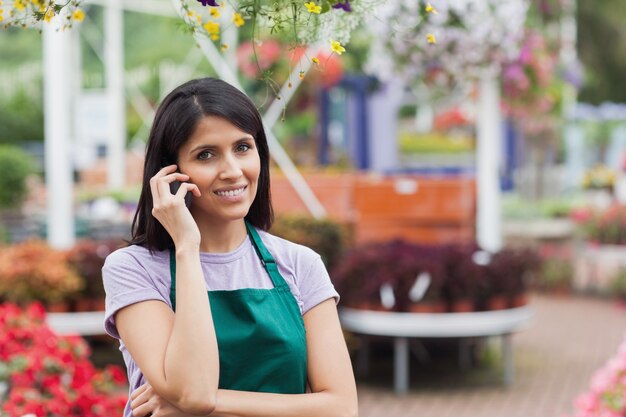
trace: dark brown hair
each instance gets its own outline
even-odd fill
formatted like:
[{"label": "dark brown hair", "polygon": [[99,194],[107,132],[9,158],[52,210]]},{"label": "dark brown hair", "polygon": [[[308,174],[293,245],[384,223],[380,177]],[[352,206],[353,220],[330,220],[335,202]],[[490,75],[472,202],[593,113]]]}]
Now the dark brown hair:
[{"label": "dark brown hair", "polygon": [[132,225],[132,236],[129,243],[143,246],[151,250],[162,250],[174,248],[174,244],[170,236],[157,219],[152,216],[153,201],[149,181],[161,168],[177,162],[178,151],[192,135],[201,119],[207,116],[221,117],[243,131],[253,136],[259,153],[261,167],[256,196],[245,219],[253,225],[263,230],[268,230],[272,225],[274,217],[270,193],[269,162],[269,150],[260,114],[253,103],[245,94],[222,80],[211,78],[203,78],[187,82],[173,90],[162,102],[157,110],[148,141],[144,166],[142,190]]}]

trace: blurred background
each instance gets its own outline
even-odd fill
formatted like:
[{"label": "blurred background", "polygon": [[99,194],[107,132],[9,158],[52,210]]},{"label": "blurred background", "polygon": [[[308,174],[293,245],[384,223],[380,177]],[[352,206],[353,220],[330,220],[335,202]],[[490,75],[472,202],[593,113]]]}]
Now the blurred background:
[{"label": "blurred background", "polygon": [[[100,383],[85,401],[101,404],[102,415],[115,415],[128,390],[117,342],[102,333],[103,292],[100,270],[105,257],[128,239],[141,187],[144,150],[155,109],[169,90],[194,77],[216,76],[234,84],[252,98],[263,116],[272,154],[272,196],[277,219],[270,232],[308,246],[320,253],[342,298],[340,311],[359,386],[362,416],[420,414],[466,416],[624,416],[626,412],[626,348],[621,346],[626,326],[626,90],[621,83],[626,71],[626,3],[619,0],[575,0],[351,1],[351,10],[325,9],[315,30],[303,26],[296,43],[274,15],[258,13],[266,27],[254,27],[246,14],[236,22],[237,2],[209,9],[190,1],[140,0],[70,2],[64,23],[47,22],[45,7],[36,24],[15,24],[17,13],[47,2],[20,0],[0,6],[0,188],[0,340],[18,340],[22,330],[55,329],[49,337],[61,346],[66,334],[81,334],[70,342],[75,355]],[[17,399],[21,384],[39,384],[30,405],[49,409],[51,396],[38,379],[77,370],[65,364],[49,375],[31,376],[28,342],[0,350],[0,416],[18,416],[38,410]],[[298,3],[305,18],[317,15]],[[45,416],[71,415],[61,409]],[[51,347],[50,360],[63,355]]]}]

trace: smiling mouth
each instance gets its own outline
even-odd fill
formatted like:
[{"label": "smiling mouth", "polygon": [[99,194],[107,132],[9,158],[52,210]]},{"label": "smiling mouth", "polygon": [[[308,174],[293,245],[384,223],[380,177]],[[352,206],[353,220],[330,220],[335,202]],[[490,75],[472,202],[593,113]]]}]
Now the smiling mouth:
[{"label": "smiling mouth", "polygon": [[235,190],[214,192],[216,195],[224,197],[232,197],[240,195],[247,187],[248,186],[243,187]]}]

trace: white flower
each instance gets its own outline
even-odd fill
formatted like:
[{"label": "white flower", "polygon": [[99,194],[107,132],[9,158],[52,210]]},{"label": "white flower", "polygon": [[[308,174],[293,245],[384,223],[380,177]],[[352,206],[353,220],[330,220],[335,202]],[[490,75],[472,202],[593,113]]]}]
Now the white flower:
[{"label": "white flower", "polygon": [[[501,64],[517,55],[528,5],[528,0],[511,0],[503,2],[499,0],[442,0],[437,2],[438,14],[429,14],[427,21],[419,22],[419,2],[404,2],[398,1],[388,2],[378,10],[377,19],[373,20],[369,26],[375,38],[369,54],[366,70],[384,80],[400,76],[409,85],[421,84],[425,77],[431,74],[435,84],[440,83],[448,90],[452,87],[462,88],[475,78],[487,67],[499,68]],[[437,33],[437,44],[429,45],[426,38],[429,33]],[[450,24],[453,16],[460,20],[461,25]]]}]

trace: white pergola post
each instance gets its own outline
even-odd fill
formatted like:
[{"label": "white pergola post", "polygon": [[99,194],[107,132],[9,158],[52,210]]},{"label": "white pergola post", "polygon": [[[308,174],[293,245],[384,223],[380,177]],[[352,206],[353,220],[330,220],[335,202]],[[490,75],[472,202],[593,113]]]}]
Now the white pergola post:
[{"label": "white pergola post", "polygon": [[124,59],[123,36],[123,10],[120,0],[108,0],[105,6],[105,60],[104,60],[108,101],[108,108],[110,127],[110,135],[107,152],[107,165],[108,171],[107,182],[109,188],[120,188],[124,186],[125,180],[125,170],[126,121],[125,117],[126,111],[124,93]]},{"label": "white pergola post", "polygon": [[502,135],[502,122],[500,108],[500,93],[497,75],[494,71],[485,71],[480,80],[477,122],[477,242],[484,250],[495,252],[502,248],[501,195],[499,181],[499,176]]},{"label": "white pergola post", "polygon": [[51,23],[43,25],[43,58],[45,71],[44,84],[44,127],[45,177],[47,193],[47,239],[50,246],[60,249],[70,248],[74,243],[73,194],[73,167],[70,150],[72,126],[72,61],[71,47],[72,43],[72,30],[57,30],[60,26],[60,17],[56,17]]}]

